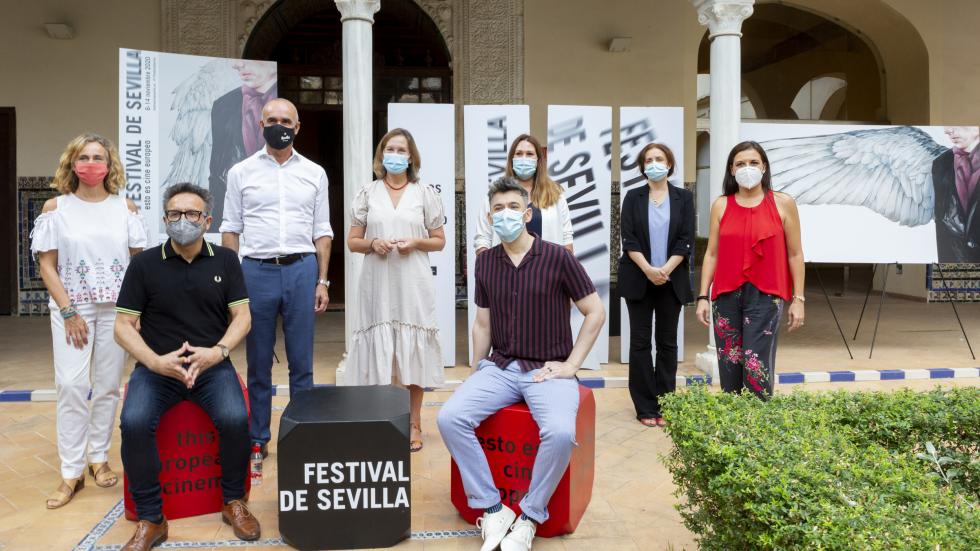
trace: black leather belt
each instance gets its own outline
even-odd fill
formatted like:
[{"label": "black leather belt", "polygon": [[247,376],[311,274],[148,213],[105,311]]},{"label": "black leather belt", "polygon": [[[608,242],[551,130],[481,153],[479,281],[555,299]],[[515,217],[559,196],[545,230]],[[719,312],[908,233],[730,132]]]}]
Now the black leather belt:
[{"label": "black leather belt", "polygon": [[262,259],[251,257],[244,257],[246,258],[261,263],[265,263],[281,265],[290,265],[314,253],[294,253],[292,254]]}]

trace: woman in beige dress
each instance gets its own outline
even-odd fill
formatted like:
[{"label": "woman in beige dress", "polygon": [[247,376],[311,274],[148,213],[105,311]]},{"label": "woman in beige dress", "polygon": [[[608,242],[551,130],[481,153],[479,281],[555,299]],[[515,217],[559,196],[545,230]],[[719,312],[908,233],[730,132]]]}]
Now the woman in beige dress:
[{"label": "woman in beige dress", "polygon": [[420,157],[411,133],[402,129],[393,129],[381,139],[374,156],[374,171],[378,179],[360,189],[352,205],[352,224],[348,238],[348,249],[365,255],[358,281],[358,300],[352,307],[355,322],[344,383],[354,385],[380,385],[396,383],[408,386],[411,398],[411,449],[416,452],[422,448],[421,411],[424,388],[441,387],[444,379],[436,311],[434,281],[427,253],[442,250],[445,245],[444,225],[445,217],[441,199],[433,188],[419,181]]}]

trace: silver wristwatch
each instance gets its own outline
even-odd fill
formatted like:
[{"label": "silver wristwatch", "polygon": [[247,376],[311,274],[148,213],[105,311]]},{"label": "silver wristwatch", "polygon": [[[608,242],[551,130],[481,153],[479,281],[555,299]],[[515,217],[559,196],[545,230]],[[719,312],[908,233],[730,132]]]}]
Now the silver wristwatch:
[{"label": "silver wristwatch", "polygon": [[322,285],[328,288],[330,287],[330,281],[325,279],[318,279],[317,282],[318,285]]}]

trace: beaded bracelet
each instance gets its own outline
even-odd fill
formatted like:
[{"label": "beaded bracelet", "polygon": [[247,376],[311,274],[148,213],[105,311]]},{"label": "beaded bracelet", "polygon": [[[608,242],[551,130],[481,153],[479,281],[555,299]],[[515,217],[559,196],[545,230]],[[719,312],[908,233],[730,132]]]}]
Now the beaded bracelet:
[{"label": "beaded bracelet", "polygon": [[70,305],[60,309],[61,317],[62,315],[63,320],[67,320],[79,314],[72,304]]}]

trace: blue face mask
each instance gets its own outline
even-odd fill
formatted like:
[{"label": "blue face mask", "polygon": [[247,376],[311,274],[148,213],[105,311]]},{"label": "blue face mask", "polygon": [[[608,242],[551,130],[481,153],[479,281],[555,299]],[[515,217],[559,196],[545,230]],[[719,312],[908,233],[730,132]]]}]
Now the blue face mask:
[{"label": "blue face mask", "polygon": [[660,181],[668,175],[669,169],[665,164],[657,162],[652,162],[647,164],[643,174],[650,180],[656,182]]},{"label": "blue face mask", "polygon": [[527,180],[535,175],[537,167],[537,159],[516,157],[512,159],[512,166],[515,176],[522,180]]},{"label": "blue face mask", "polygon": [[500,211],[493,213],[492,217],[494,230],[501,240],[506,243],[510,243],[517,239],[524,231],[524,213],[509,209],[505,209]]},{"label": "blue face mask", "polygon": [[384,155],[382,164],[387,172],[391,174],[401,174],[405,172],[409,165],[409,159],[407,156],[398,154],[390,154],[386,153]]}]

